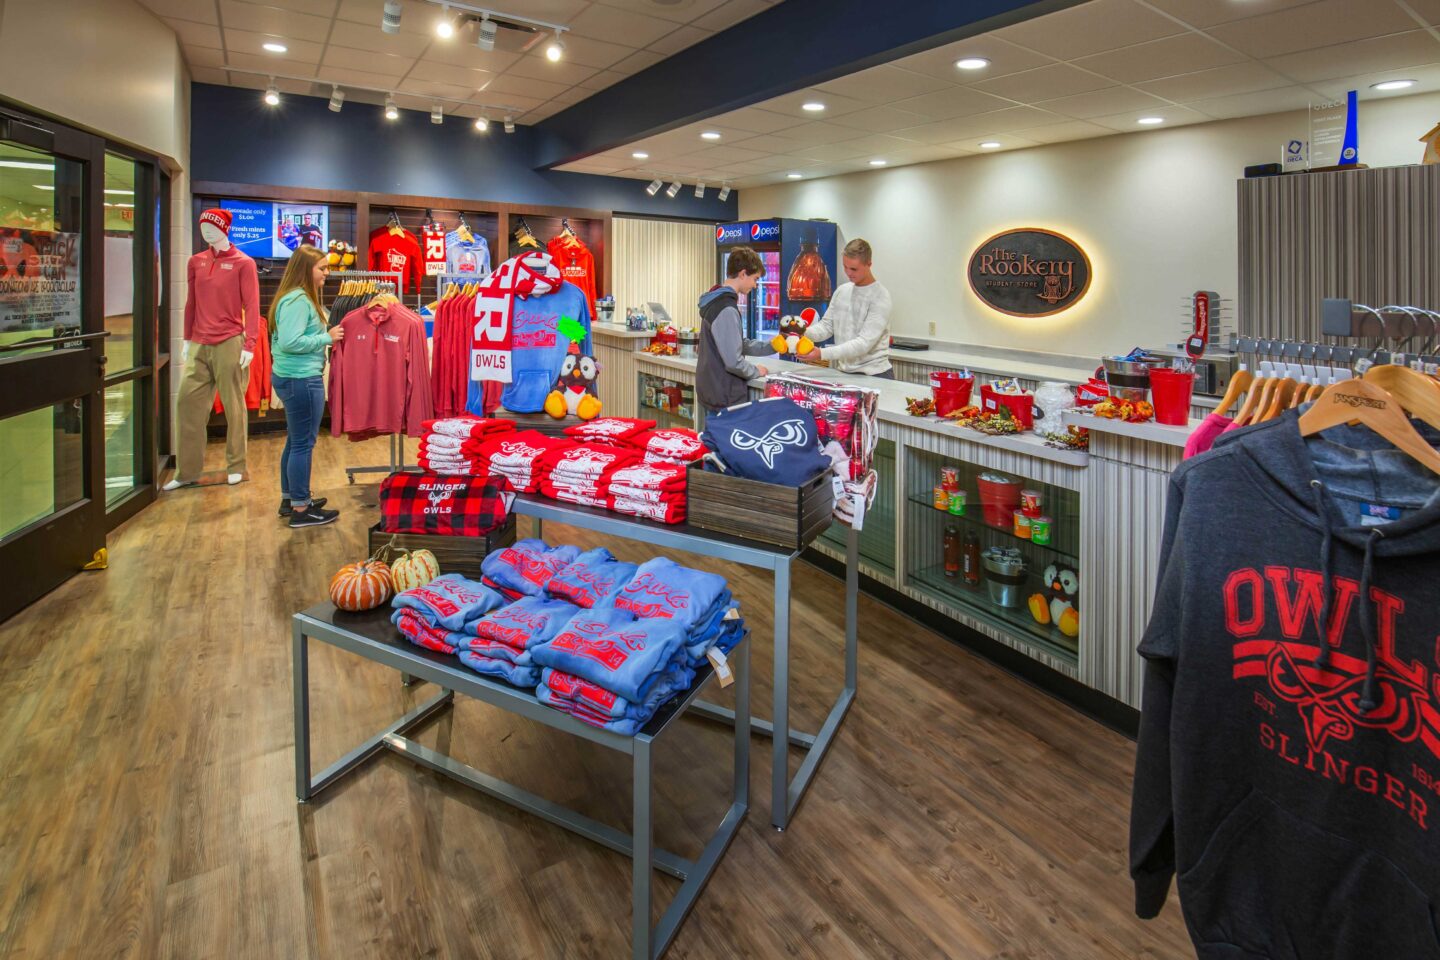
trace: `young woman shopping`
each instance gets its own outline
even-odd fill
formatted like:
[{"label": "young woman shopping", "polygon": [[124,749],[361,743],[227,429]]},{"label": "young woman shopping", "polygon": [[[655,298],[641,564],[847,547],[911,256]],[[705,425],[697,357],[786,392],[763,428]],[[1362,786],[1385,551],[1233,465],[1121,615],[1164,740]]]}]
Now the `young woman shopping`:
[{"label": "young woman shopping", "polygon": [[328,347],[345,336],[339,325],[326,330],[326,315],[319,296],[330,269],[324,252],[312,245],[300,245],[290,258],[270,310],[269,321],[272,338],[272,383],[284,406],[288,434],[280,464],[281,502],[278,515],[289,518],[289,527],[298,528],[327,524],[338,518],[338,511],[323,509],[325,499],[310,496],[312,455],[325,405],[325,392],[322,374],[326,361]]}]

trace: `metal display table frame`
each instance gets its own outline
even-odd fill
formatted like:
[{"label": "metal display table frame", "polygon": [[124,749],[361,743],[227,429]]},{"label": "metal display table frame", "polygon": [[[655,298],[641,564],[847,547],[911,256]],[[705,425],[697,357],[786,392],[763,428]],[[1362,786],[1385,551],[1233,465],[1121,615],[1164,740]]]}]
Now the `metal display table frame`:
[{"label": "metal display table frame", "polygon": [[[694,862],[653,845],[652,747],[698,699],[700,691],[715,674],[708,664],[702,665],[687,695],[667,703],[637,735],[629,738],[594,727],[540,702],[531,692],[475,674],[452,656],[412,646],[391,626],[388,608],[356,614],[341,612],[328,602],[295,614],[292,620],[296,784],[297,798],[304,804],[383,751],[391,750],[432,771],[632,858],[632,960],[654,960],[665,952],[734,838],[749,808],[749,636],[743,638],[730,654],[739,719],[734,731],[733,780],[730,807]],[[475,769],[406,736],[451,705],[457,692],[634,758],[631,835]],[[440,687],[442,693],[413,709],[315,775],[311,775],[308,642],[312,638]],[[683,882],[654,929],[650,925],[653,871],[657,869]]]},{"label": "metal display table frame", "polygon": [[[772,722],[750,718],[751,729],[772,739],[771,823],[776,830],[786,830],[857,693],[859,561],[858,533],[851,527],[847,532],[845,594],[845,683],[817,733],[808,734],[789,727],[789,645],[791,565],[801,551],[718,534],[682,523],[669,525],[584,506],[562,503],[531,494],[517,494],[510,512],[535,518],[537,538],[547,520],[621,538],[639,541],[664,549],[682,551],[774,571],[774,642]],[[694,714],[727,723],[736,723],[736,712],[701,700],[693,707]],[[789,774],[789,752],[791,745],[808,751],[792,779]],[[774,729],[789,730],[789,737],[775,738]]]}]

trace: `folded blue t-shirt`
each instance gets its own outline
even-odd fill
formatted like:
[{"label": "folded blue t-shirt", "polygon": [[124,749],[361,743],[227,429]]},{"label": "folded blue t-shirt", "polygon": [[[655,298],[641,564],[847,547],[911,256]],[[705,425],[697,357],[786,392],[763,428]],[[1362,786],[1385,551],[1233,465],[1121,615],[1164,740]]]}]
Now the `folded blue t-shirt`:
[{"label": "folded blue t-shirt", "polygon": [[507,661],[482,655],[469,650],[461,650],[456,653],[463,664],[482,675],[504,680],[518,687],[533,688],[539,683],[540,669],[535,666],[520,666]]},{"label": "folded blue t-shirt", "polygon": [[641,564],[635,575],[615,597],[615,606],[633,612],[637,618],[662,618],[675,620],[688,632],[693,625],[703,623],[723,597],[728,595],[727,581],[721,576],[684,567],[667,558],[658,557]]},{"label": "folded blue t-shirt", "polygon": [[442,629],[456,631],[463,629],[465,625],[506,604],[505,597],[479,582],[469,580],[459,574],[444,574],[422,587],[398,593],[392,600],[392,607],[413,609],[421,613]]},{"label": "folded blue t-shirt", "polygon": [[527,538],[488,554],[481,562],[482,574],[492,582],[511,591],[530,596],[542,596],[544,586],[553,576],[580,556],[580,549],[572,544],[551,548],[540,539]]},{"label": "folded blue t-shirt", "polygon": [[591,608],[609,601],[632,579],[638,568],[636,564],[619,561],[605,548],[599,547],[583,553],[553,577],[545,586],[547,593],[585,608]]},{"label": "folded blue t-shirt", "polygon": [[[474,623],[456,646],[460,648],[480,652],[521,664],[529,663],[528,654],[532,648],[552,640],[581,608],[565,601],[546,597],[530,597],[526,596],[490,613]],[[524,652],[521,656],[508,657],[489,651],[482,651],[473,641],[494,641]]]},{"label": "folded blue t-shirt", "polygon": [[607,621],[623,610],[588,611],[575,616],[561,633],[548,643],[531,650],[535,664],[557,669],[589,681],[632,702],[643,701],[646,682],[667,667],[678,653],[684,657],[685,628],[674,619],[639,619],[617,625]]}]

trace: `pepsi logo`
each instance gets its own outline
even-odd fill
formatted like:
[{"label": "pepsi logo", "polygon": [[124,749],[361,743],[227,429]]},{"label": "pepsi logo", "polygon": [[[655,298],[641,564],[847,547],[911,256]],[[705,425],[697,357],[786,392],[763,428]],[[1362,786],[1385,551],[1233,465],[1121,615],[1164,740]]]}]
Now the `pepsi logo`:
[{"label": "pepsi logo", "polygon": [[716,237],[717,241],[724,240],[726,232],[724,226],[717,226],[716,231]]},{"label": "pepsi logo", "polygon": [[756,240],[760,238],[761,226],[759,223],[753,223],[750,228],[751,239]]}]

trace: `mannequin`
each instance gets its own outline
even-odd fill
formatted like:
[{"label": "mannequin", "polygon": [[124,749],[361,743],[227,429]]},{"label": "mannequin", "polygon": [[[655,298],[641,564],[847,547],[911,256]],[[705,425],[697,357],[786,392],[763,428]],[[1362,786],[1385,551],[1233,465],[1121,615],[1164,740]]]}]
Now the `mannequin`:
[{"label": "mannequin", "polygon": [[203,467],[206,429],[215,392],[219,392],[226,416],[227,483],[234,485],[245,478],[248,429],[244,390],[260,324],[258,276],[254,261],[231,244],[228,237],[232,214],[216,207],[201,213],[198,229],[208,249],[192,256],[187,265],[187,296],[184,318],[183,374],[176,404],[177,440],[177,468],[174,478],[162,488],[168,491],[198,483]]}]

